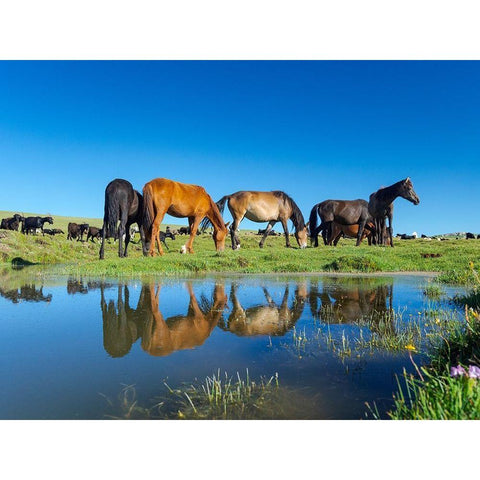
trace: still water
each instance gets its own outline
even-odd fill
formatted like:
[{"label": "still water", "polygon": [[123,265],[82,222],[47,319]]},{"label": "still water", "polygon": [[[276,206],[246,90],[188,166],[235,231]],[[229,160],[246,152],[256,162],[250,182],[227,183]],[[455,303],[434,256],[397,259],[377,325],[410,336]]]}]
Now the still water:
[{"label": "still water", "polygon": [[[173,387],[212,375],[219,369],[232,375],[248,371],[251,378],[269,377],[278,373],[280,385],[292,392],[292,402],[299,402],[292,418],[342,419],[366,418],[366,402],[375,403],[382,415],[392,406],[392,394],[396,389],[396,375],[414,370],[406,350],[392,352],[379,350],[363,355],[342,356],[317,339],[320,332],[338,340],[345,336],[358,337],[360,331],[359,320],[384,312],[401,312],[402,321],[408,322],[410,316],[435,307],[422,293],[428,278],[416,276],[372,277],[317,276],[265,276],[211,277],[196,279],[107,280],[33,275],[26,270],[3,272],[0,282],[0,381],[3,389],[0,398],[0,419],[105,419],[109,399],[116,399],[125,385],[134,385],[139,402],[146,402],[165,390],[164,382]],[[300,336],[307,339],[299,349],[295,340]],[[420,365],[425,359],[420,355],[413,356]]]}]

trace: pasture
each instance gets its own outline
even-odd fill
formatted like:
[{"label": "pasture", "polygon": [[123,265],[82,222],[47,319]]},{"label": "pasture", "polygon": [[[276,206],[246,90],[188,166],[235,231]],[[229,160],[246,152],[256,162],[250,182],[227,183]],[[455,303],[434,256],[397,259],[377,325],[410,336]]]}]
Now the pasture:
[{"label": "pasture", "polygon": [[[341,239],[337,247],[326,247],[322,244],[317,248],[286,248],[284,236],[269,236],[263,249],[257,245],[262,237],[251,231],[240,231],[241,249],[233,251],[228,236],[225,251],[217,254],[211,234],[203,234],[196,237],[194,245],[194,254],[181,255],[180,250],[189,236],[177,235],[175,240],[167,239],[168,249],[162,257],[143,257],[138,233],[129,249],[129,258],[122,259],[117,257],[118,245],[112,241],[105,246],[105,260],[98,261],[100,243],[65,240],[68,222],[88,223],[92,226],[102,226],[102,219],[54,216],[53,227],[65,230],[65,235],[47,236],[37,235],[26,236],[18,232],[0,230],[0,262],[6,265],[17,262],[27,264],[56,265],[56,272],[70,274],[76,273],[107,276],[140,276],[144,274],[181,275],[203,274],[217,272],[240,273],[277,273],[354,272],[367,273],[390,272],[436,272],[442,274],[441,278],[448,282],[467,283],[469,278],[469,262],[480,265],[480,240],[452,239],[441,241],[420,239],[412,240],[394,239],[395,248],[368,246],[366,242],[355,248],[355,240]],[[4,216],[11,216],[13,212],[0,212]],[[291,244],[297,246],[292,235]],[[165,223],[160,230],[165,231]],[[172,229],[177,227],[169,223]]]}]

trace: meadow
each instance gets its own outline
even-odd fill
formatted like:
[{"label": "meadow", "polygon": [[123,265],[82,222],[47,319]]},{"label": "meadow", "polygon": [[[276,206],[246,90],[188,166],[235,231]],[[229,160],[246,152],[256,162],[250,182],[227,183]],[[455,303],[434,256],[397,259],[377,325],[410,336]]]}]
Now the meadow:
[{"label": "meadow", "polygon": [[[175,240],[167,239],[169,250],[164,247],[165,255],[152,258],[143,257],[138,233],[130,245],[128,258],[122,259],[117,257],[118,243],[106,243],[105,261],[98,261],[99,242],[66,241],[67,222],[86,223],[99,227],[103,224],[101,219],[96,219],[54,216],[54,224],[45,226],[64,229],[65,235],[24,235],[19,232],[0,230],[0,262],[5,266],[12,264],[25,264],[56,265],[55,273],[95,275],[118,277],[160,273],[165,276],[192,275],[223,272],[234,273],[295,273],[335,272],[356,273],[404,272],[434,272],[440,274],[439,280],[448,283],[468,284],[471,280],[469,263],[480,264],[480,240],[451,239],[443,241],[425,239],[407,240],[395,240],[395,247],[371,247],[365,243],[355,248],[355,240],[341,239],[337,247],[324,247],[299,249],[293,236],[290,241],[294,248],[286,248],[284,236],[269,236],[263,249],[258,246],[261,237],[250,231],[240,231],[241,250],[233,251],[230,247],[230,236],[226,238],[225,251],[221,253],[215,252],[214,243],[209,234],[198,235],[194,242],[194,254],[181,254],[180,250],[188,238],[184,235],[177,235]],[[0,212],[0,218],[8,216],[13,212]],[[162,225],[163,232],[167,225]]]}]

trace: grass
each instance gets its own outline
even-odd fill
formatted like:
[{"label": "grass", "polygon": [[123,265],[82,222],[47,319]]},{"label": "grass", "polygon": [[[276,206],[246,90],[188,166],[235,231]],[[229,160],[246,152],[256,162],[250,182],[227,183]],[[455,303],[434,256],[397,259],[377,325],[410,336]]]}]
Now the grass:
[{"label": "grass", "polygon": [[107,417],[119,419],[264,419],[284,418],[280,407],[280,387],[277,373],[267,380],[263,378],[256,380],[251,379],[247,368],[245,378],[237,372],[236,376],[230,378],[225,371],[222,375],[220,370],[208,377],[204,381],[172,389],[165,383],[166,391],[164,396],[155,400],[150,407],[142,406],[138,401],[134,386],[126,386],[122,389],[116,404],[105,397],[109,405],[116,412]]},{"label": "grass", "polygon": [[[14,261],[34,264],[62,266],[55,273],[76,274],[116,277],[132,277],[147,274],[159,274],[170,276],[217,272],[260,273],[307,272],[352,272],[361,273],[426,271],[440,273],[439,282],[466,284],[472,281],[468,263],[480,261],[480,241],[464,240],[451,240],[443,242],[423,240],[395,241],[395,248],[385,247],[354,246],[354,240],[342,240],[336,248],[323,246],[301,250],[297,248],[286,249],[284,237],[269,237],[264,248],[260,249],[258,245],[260,237],[251,232],[241,232],[242,248],[238,251],[232,251],[227,237],[225,252],[219,254],[215,251],[213,241],[209,235],[197,236],[194,243],[195,255],[180,255],[180,248],[188,238],[179,235],[174,242],[167,239],[170,250],[162,257],[146,258],[142,256],[141,244],[137,243],[129,245],[129,258],[119,259],[117,255],[118,244],[111,243],[106,245],[106,260],[98,261],[99,243],[67,241],[65,236],[25,236],[20,233],[1,230],[0,235],[0,263],[8,265]],[[55,217],[53,227],[66,229],[67,221],[84,221],[97,226],[102,225],[99,219]],[[430,253],[441,255],[437,257],[425,256]],[[297,246],[293,235],[290,243]],[[12,212],[0,212],[6,216]]]},{"label": "grass", "polygon": [[[466,376],[451,378],[449,369],[454,366],[461,365],[467,370],[470,365],[480,366],[480,313],[469,305],[476,307],[477,293],[480,280],[471,263],[470,267],[477,283],[472,294],[463,296],[461,303],[465,305],[465,322],[449,322],[444,334],[437,334],[429,352],[430,364],[420,368],[416,367],[417,375],[403,373],[403,383],[399,380],[397,393],[394,397],[395,407],[388,415],[393,419],[480,419],[480,380]],[[375,418],[379,418],[378,412],[372,411]]]}]

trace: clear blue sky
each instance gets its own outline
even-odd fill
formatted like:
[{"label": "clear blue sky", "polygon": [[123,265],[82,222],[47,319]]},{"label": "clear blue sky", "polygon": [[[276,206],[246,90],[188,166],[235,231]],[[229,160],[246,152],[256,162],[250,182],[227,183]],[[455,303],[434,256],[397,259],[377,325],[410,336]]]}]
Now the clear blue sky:
[{"label": "clear blue sky", "polygon": [[[104,188],[115,177],[128,179],[139,191],[148,180],[159,176],[204,186],[214,199],[239,190],[283,190],[294,198],[307,218],[312,205],[329,198],[348,199],[367,198],[371,192],[410,176],[421,201],[419,207],[399,198],[395,204],[394,231],[432,234],[466,230],[480,233],[480,62],[293,61],[289,62],[0,62],[0,150],[1,168],[0,209],[74,216],[102,217]],[[243,228],[259,228],[264,226],[244,221]]]}]

